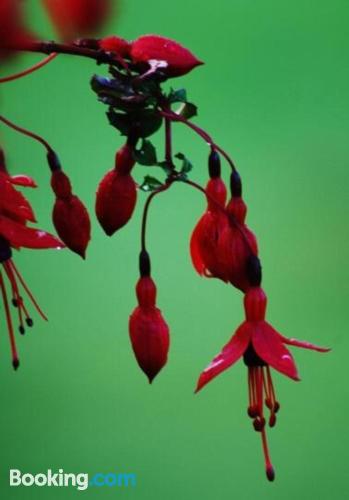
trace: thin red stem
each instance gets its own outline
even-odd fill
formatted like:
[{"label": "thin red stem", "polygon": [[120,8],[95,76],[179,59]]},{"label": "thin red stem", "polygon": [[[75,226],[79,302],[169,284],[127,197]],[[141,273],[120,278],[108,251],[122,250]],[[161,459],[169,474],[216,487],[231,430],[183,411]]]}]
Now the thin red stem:
[{"label": "thin red stem", "polygon": [[13,81],[26,76],[34,72],[43,67],[53,60],[54,59],[55,59],[58,54],[57,53],[53,53],[48,56],[39,62],[27,69],[15,74],[6,77],[0,78],[0,84],[8,82]]},{"label": "thin red stem", "polygon": [[143,213],[142,219],[141,234],[141,245],[142,251],[146,251],[146,237],[147,221],[150,204],[154,197],[158,194],[162,192],[167,190],[172,184],[173,181],[169,181],[161,187],[155,191],[152,192],[148,197],[145,203]]},{"label": "thin red stem", "polygon": [[204,140],[208,143],[210,147],[216,150],[222,154],[222,155],[227,161],[234,172],[237,170],[234,163],[230,156],[227,154],[225,150],[215,143],[211,136],[201,128],[188,120],[182,116],[172,111],[163,110],[161,113],[164,117],[173,121],[178,121],[183,123],[194,131]]},{"label": "thin red stem", "polygon": [[0,121],[7,125],[9,127],[20,133],[21,133],[37,141],[43,145],[46,149],[48,153],[50,153],[54,154],[54,151],[48,142],[40,136],[28,130],[17,125],[10,121],[6,118],[4,116],[0,115]]}]

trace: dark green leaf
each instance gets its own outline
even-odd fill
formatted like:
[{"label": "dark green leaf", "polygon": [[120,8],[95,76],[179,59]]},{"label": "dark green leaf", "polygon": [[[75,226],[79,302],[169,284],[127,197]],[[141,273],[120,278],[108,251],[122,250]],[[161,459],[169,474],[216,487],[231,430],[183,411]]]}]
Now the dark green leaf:
[{"label": "dark green leaf", "polygon": [[163,185],[160,181],[155,178],[151,176],[145,176],[142,184],[140,187],[140,189],[146,192],[147,192],[153,191],[158,189]]},{"label": "dark green leaf", "polygon": [[184,88],[176,90],[172,89],[171,90],[168,97],[170,103],[174,103],[179,102],[183,103],[187,102],[187,94],[185,89]]},{"label": "dark green leaf", "polygon": [[197,115],[197,106],[191,103],[187,102],[185,104],[184,102],[176,112],[178,114],[184,118],[187,119],[189,119]]},{"label": "dark green leaf", "polygon": [[171,163],[165,160],[166,161],[159,162],[156,164],[160,167],[167,173],[165,174],[171,174],[173,171],[173,167]]},{"label": "dark green leaf", "polygon": [[193,168],[193,165],[184,154],[180,153],[179,153],[175,155],[175,157],[182,161],[182,166],[180,172],[180,174],[186,177],[186,174],[190,172]]},{"label": "dark green leaf", "polygon": [[148,137],[157,131],[161,126],[162,122],[162,118],[158,111],[150,109],[131,111],[128,114],[115,112],[111,107],[107,113],[110,124],[118,129],[122,135],[128,135],[132,131],[137,133],[142,138]]},{"label": "dark green leaf", "polygon": [[149,140],[143,139],[141,148],[135,151],[135,159],[138,163],[142,165],[149,166],[156,165],[157,163],[157,159],[156,150],[154,146]]}]

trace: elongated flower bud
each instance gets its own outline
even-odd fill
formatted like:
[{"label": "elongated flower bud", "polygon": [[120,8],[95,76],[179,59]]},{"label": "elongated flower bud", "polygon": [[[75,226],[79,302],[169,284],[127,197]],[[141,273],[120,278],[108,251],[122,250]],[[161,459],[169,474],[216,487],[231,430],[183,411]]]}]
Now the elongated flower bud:
[{"label": "elongated flower bud", "polygon": [[136,185],[130,173],[131,170],[135,163],[132,154],[132,148],[126,144],[116,153],[115,167],[104,176],[98,187],[95,208],[97,217],[100,224],[108,236],[112,235],[129,221],[132,216],[135,207],[137,196]]},{"label": "elongated flower bud", "polygon": [[197,66],[204,63],[198,59],[187,49],[178,43],[174,41],[164,37],[156,35],[144,35],[132,42],[130,54],[133,62],[140,63],[147,63],[152,60],[163,61],[167,63],[167,66],[161,70],[167,75],[171,77],[180,76],[189,72]]},{"label": "elongated flower bud", "polygon": [[67,175],[61,170],[52,171],[51,186],[56,196],[56,198],[52,214],[53,222],[58,234],[67,247],[85,259],[86,249],[91,236],[91,227],[89,215],[84,205],[77,196],[72,193],[71,184]]},{"label": "elongated flower bud", "polygon": [[167,324],[162,316],[161,311],[155,306],[156,294],[156,288],[155,284],[150,276],[144,276],[139,279],[136,287],[136,291],[139,305],[135,309],[130,317],[129,324],[129,332],[133,350],[139,365],[142,370],[146,375],[151,383],[155,377],[167,362],[168,351],[169,347],[169,329]]}]

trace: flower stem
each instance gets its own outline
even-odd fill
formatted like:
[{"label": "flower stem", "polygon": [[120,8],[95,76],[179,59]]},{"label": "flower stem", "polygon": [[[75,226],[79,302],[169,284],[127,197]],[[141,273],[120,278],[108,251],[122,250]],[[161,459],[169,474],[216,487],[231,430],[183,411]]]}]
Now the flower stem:
[{"label": "flower stem", "polygon": [[37,141],[43,145],[46,149],[48,153],[55,154],[54,151],[47,141],[40,136],[30,131],[15,124],[6,118],[4,116],[0,115],[0,121],[7,125],[9,127],[20,133],[21,133]]},{"label": "flower stem", "polygon": [[19,51],[34,52],[48,54],[56,53],[72,55],[94,59],[99,64],[104,63],[112,65],[119,65],[119,63],[114,56],[101,50],[97,50],[79,46],[78,45],[57,43],[53,41],[41,41],[37,42],[32,42],[18,43],[10,47],[12,50]]},{"label": "flower stem", "polygon": [[201,128],[188,120],[182,116],[172,111],[164,110],[160,112],[162,116],[166,119],[166,118],[172,121],[178,121],[184,124],[193,130],[206,142],[210,145],[210,147],[220,152],[229,164],[233,172],[235,172],[236,168],[234,163],[232,159],[220,146],[215,143],[210,135]]},{"label": "flower stem", "polygon": [[162,192],[167,190],[172,184],[174,180],[168,180],[165,184],[158,189],[152,192],[148,197],[145,203],[143,213],[142,219],[141,234],[141,247],[142,251],[146,251],[146,237],[147,221],[150,204],[154,197],[158,194]]},{"label": "flower stem", "polygon": [[59,54],[55,53],[53,53],[48,56],[39,62],[27,69],[15,74],[6,77],[0,78],[0,84],[3,83],[10,82],[28,75],[32,73],[41,68],[53,60]]}]

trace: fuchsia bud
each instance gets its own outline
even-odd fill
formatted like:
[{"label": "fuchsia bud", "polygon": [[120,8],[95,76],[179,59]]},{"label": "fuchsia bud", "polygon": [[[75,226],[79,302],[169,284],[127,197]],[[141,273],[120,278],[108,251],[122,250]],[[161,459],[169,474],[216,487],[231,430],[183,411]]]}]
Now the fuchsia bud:
[{"label": "fuchsia bud", "polygon": [[126,144],[116,153],[115,167],[104,176],[98,187],[95,208],[98,220],[108,237],[112,235],[129,221],[133,213],[135,207],[137,196],[136,185],[130,173],[135,163],[131,146]]},{"label": "fuchsia bud", "polygon": [[77,196],[72,193],[71,184],[69,178],[63,171],[59,169],[52,172],[51,182],[51,186],[56,196],[52,217],[53,217],[53,222],[58,234],[68,248],[85,259],[86,249],[90,239],[91,227],[89,216],[87,211],[84,205]]},{"label": "fuchsia bud", "polygon": [[130,49],[130,44],[124,39],[120,37],[116,36],[109,36],[100,40],[99,43],[100,48],[105,51],[114,53],[122,57],[128,56]]},{"label": "fuchsia bud", "polygon": [[[163,318],[161,312],[156,306],[156,287],[150,275],[141,275],[136,287],[136,292],[138,301],[138,305],[130,316],[129,325],[129,332],[132,345],[139,366],[146,375],[151,383],[155,377],[167,362],[169,346],[169,329],[167,324]],[[143,257],[149,258],[147,252],[141,252],[141,267]]]},{"label": "fuchsia bud", "polygon": [[138,63],[147,63],[152,60],[163,61],[167,63],[167,67],[162,69],[163,73],[171,77],[181,76],[189,72],[197,66],[204,63],[198,59],[187,49],[178,43],[170,39],[156,35],[144,35],[132,42],[130,54],[133,62]]}]

